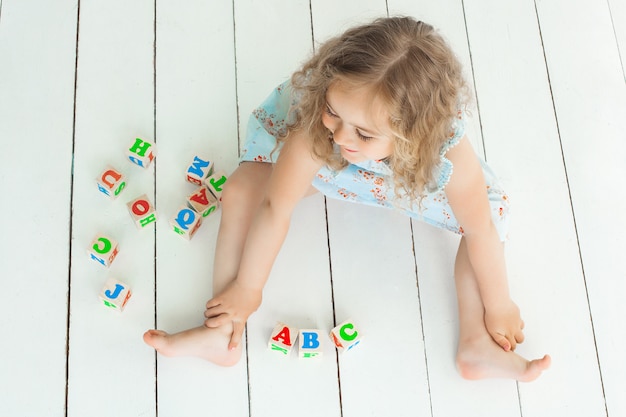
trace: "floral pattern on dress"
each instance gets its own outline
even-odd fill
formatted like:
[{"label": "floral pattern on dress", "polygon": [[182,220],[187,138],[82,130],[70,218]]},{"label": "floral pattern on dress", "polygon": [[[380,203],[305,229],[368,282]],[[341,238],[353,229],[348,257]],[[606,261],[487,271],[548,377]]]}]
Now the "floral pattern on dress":
[{"label": "floral pattern on dress", "polygon": [[[395,190],[392,171],[385,161],[363,161],[356,164],[350,164],[342,170],[336,171],[326,166],[322,167],[314,177],[313,185],[326,196],[346,201],[401,210],[411,217],[435,226],[460,234],[464,233],[463,229],[456,219],[449,204],[444,190],[450,179],[453,171],[453,165],[445,156],[447,151],[459,143],[464,134],[465,126],[465,112],[459,111],[451,124],[451,134],[442,146],[440,152],[441,160],[434,173],[434,181],[417,201],[411,200],[401,190],[397,196]],[[286,82],[273,91],[271,95],[254,111],[249,119],[246,138],[240,161],[275,162],[281,148],[275,150],[277,136],[285,134],[290,116],[289,112],[296,100],[293,96],[289,83]],[[509,215],[509,200],[489,166],[481,160],[486,183],[492,218],[502,240],[506,239]]]}]

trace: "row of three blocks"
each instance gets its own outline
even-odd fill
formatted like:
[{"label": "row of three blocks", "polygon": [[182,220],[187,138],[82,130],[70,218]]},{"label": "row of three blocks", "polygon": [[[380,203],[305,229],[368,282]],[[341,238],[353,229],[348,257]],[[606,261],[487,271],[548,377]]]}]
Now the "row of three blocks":
[{"label": "row of three blocks", "polygon": [[[287,325],[283,323],[278,323],[272,333],[268,343],[268,348],[272,351],[278,352],[287,356],[295,345],[299,338],[298,349],[298,356],[301,358],[312,358],[322,356],[322,344],[321,331],[316,329],[298,329]],[[352,349],[360,343],[362,339],[362,334],[357,328],[352,320],[347,320],[332,329],[329,336],[333,344],[340,353],[346,352]]]}]

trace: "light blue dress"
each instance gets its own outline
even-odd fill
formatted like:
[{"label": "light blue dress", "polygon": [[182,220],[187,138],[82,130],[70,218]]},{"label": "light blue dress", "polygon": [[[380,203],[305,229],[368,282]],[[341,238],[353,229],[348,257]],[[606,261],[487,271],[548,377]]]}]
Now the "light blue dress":
[{"label": "light blue dress", "polygon": [[[343,169],[337,171],[325,166],[318,171],[312,185],[328,197],[369,205],[385,207],[402,211],[412,217],[437,227],[463,234],[463,230],[455,218],[444,191],[453,171],[452,163],[445,157],[446,152],[458,143],[464,135],[465,127],[464,114],[460,111],[458,117],[451,122],[451,136],[444,144],[440,152],[441,161],[437,168],[436,183],[425,192],[419,202],[410,200],[406,195],[395,193],[392,171],[384,161],[369,160],[349,165]],[[277,135],[285,134],[289,120],[289,110],[297,102],[292,94],[289,82],[285,82],[277,87],[261,105],[253,111],[249,119],[246,139],[242,150],[241,161],[276,162],[281,148],[275,149]],[[509,199],[498,183],[497,178],[485,162],[481,160],[483,168],[493,220],[502,241],[506,240],[508,227]]]}]

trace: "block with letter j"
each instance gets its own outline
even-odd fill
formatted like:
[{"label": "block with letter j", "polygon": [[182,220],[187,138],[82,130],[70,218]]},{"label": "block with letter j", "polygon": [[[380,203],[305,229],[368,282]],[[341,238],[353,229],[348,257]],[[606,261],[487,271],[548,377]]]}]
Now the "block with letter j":
[{"label": "block with letter j", "polygon": [[114,310],[122,312],[126,305],[132,294],[130,287],[128,285],[113,278],[109,278],[102,289],[99,296],[104,305]]}]

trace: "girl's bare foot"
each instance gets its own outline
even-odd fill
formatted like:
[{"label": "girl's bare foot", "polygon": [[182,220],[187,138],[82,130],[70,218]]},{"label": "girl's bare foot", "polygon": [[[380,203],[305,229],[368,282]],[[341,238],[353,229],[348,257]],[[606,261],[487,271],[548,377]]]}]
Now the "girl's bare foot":
[{"label": "girl's bare foot", "polygon": [[457,354],[457,365],[459,372],[463,378],[472,380],[490,378],[503,378],[514,379],[523,382],[530,382],[539,377],[543,371],[549,368],[551,361],[550,355],[546,355],[542,358],[530,361],[511,351],[506,352],[487,335],[476,340],[468,340],[460,342]]},{"label": "girl's bare foot", "polygon": [[173,334],[169,334],[160,330],[150,330],[145,333],[143,337],[145,343],[153,347],[156,351],[165,356],[171,357],[182,356],[188,356],[197,357],[211,362],[221,366],[233,366],[238,362],[241,355],[241,344],[236,350],[228,351],[228,345],[232,332],[232,325],[215,328],[208,328],[204,326],[197,327]]}]

